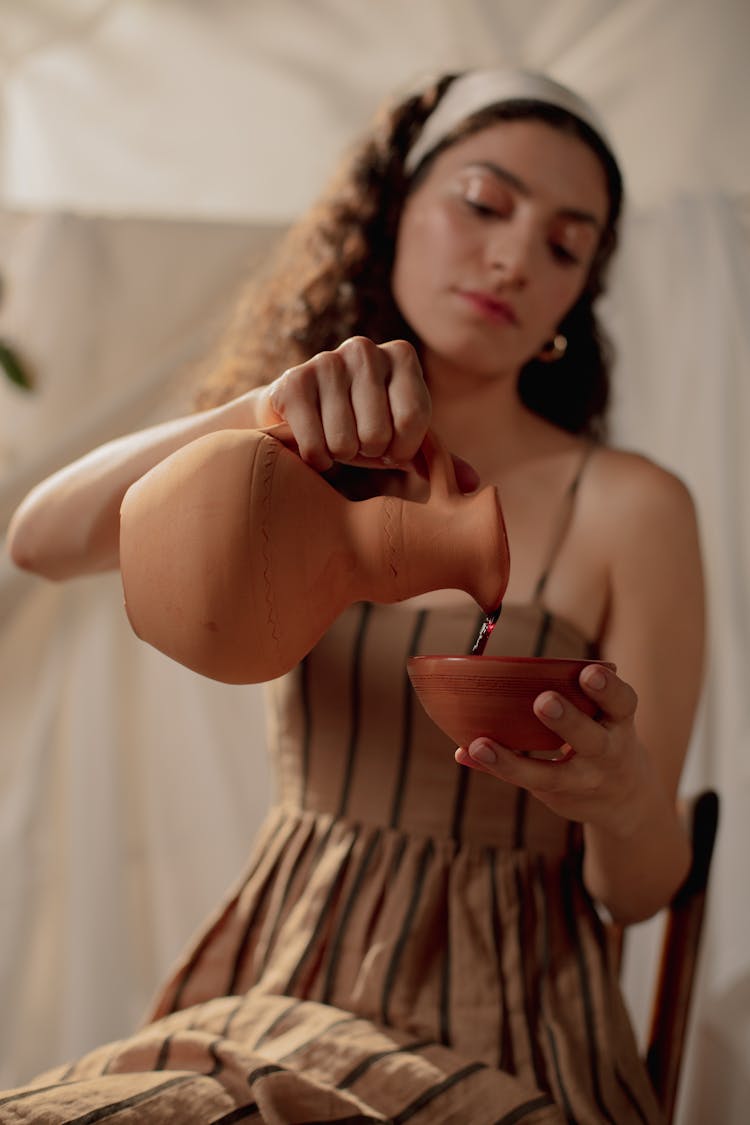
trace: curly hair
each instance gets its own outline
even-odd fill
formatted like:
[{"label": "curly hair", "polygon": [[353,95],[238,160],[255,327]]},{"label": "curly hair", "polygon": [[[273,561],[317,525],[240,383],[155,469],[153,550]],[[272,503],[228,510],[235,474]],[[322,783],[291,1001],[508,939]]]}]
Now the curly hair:
[{"label": "curly hair", "polygon": [[269,383],[282,372],[322,351],[334,349],[348,337],[363,334],[378,343],[397,338],[409,340],[419,351],[419,341],[402,316],[392,296],[391,283],[398,226],[405,198],[421,180],[437,154],[458,140],[498,120],[538,119],[581,138],[595,151],[605,171],[609,197],[609,216],[583,292],[560,326],[569,343],[565,356],[553,366],[532,359],[521,370],[518,386],[519,397],[532,410],[570,432],[603,437],[609,390],[610,350],[593,311],[594,300],[602,292],[605,270],[616,245],[616,229],[622,201],[622,181],[615,160],[593,129],[561,108],[535,101],[503,102],[471,116],[429,153],[411,178],[404,171],[404,160],[429,115],[457,75],[446,75],[423,91],[381,111],[368,137],[350,152],[318,204],[291,228],[265,270],[252,280],[240,298],[210,376],[198,391],[197,406],[202,409],[223,402],[250,388]]}]

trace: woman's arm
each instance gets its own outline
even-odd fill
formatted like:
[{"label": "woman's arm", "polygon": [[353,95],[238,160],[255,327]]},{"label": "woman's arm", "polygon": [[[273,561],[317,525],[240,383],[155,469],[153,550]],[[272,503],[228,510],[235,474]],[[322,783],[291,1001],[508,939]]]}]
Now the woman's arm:
[{"label": "woman's arm", "polygon": [[58,471],[35,487],[23,501],[12,517],[8,533],[8,548],[15,565],[47,578],[59,580],[118,567],[119,554],[119,510],[125,491],[141,476],[171,453],[204,434],[227,428],[249,428],[269,425],[278,420],[268,402],[268,387],[257,389],[214,409],[157,425],[109,442]]},{"label": "woman's arm", "polygon": [[[696,516],[690,494],[678,480],[647,462],[639,462],[630,485],[622,490],[621,511],[611,511],[613,536],[612,546],[610,611],[602,640],[602,656],[617,662],[619,675],[637,694],[637,713],[630,719],[630,704],[618,683],[611,684],[611,698],[602,698],[602,710],[615,709],[614,737],[623,737],[624,753],[632,756],[634,769],[627,771],[621,796],[621,818],[587,823],[584,875],[589,891],[623,922],[649,916],[667,902],[686,875],[690,860],[689,847],[676,810],[676,794],[700,695],[704,656],[704,589]],[[616,720],[621,710],[627,712],[622,724]]]},{"label": "woman's arm", "polygon": [[[13,516],[9,530],[9,551],[16,565],[50,579],[62,579],[117,567],[119,558],[119,511],[127,489],[167,456],[197,438],[224,429],[260,428],[285,420],[293,431],[301,457],[319,471],[326,471],[335,462],[383,461],[387,465],[409,465],[420,445],[430,418],[430,400],[415,350],[408,342],[395,340],[378,346],[363,337],[355,337],[281,374],[274,382],[250,391],[220,407],[151,428],[108,443],[51,476],[31,491]],[[476,474],[464,464],[460,466],[460,480],[468,490],[477,486]]]},{"label": "woman's arm", "polygon": [[703,660],[703,582],[695,514],[689,493],[677,479],[643,459],[608,453],[604,469],[587,479],[587,502],[597,514],[598,534],[609,576],[609,608],[601,639],[601,656],[618,664],[618,675],[605,671],[603,685],[597,686],[594,665],[582,673],[581,684],[598,705],[604,717],[596,723],[555,693],[545,692],[534,703],[538,717],[573,747],[576,754],[564,763],[532,762],[483,739],[456,756],[464,764],[476,764],[504,780],[525,787],[555,812],[585,825],[584,880],[590,892],[616,919],[626,922],[647,918],[667,902],[685,877],[690,859],[688,842],[676,812],[676,793],[700,691]]}]

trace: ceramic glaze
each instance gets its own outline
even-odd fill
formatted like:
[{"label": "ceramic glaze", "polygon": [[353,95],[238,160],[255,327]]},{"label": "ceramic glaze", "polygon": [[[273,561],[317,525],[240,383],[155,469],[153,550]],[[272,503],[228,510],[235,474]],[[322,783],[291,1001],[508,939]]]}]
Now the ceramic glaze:
[{"label": "ceramic glaze", "polygon": [[233,683],[252,683],[273,679],[297,665],[347,605],[361,600],[390,603],[443,587],[465,590],[487,614],[500,606],[509,575],[508,545],[500,503],[494,486],[466,496],[458,489],[452,459],[433,433],[427,433],[422,449],[431,485],[428,500],[418,502],[385,495],[351,502],[299,458],[287,425],[264,430],[223,430],[195,440],[162,461],[128,490],[121,509],[120,563],[128,617],[137,635],[180,663],[210,678]]}]

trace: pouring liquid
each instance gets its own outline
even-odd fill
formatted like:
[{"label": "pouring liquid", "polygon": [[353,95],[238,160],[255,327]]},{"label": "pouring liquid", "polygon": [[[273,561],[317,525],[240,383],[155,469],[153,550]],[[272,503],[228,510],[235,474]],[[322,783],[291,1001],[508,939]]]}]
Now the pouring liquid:
[{"label": "pouring liquid", "polygon": [[476,639],[470,651],[470,655],[481,655],[483,654],[492,632],[500,616],[502,608],[502,604],[486,616],[482,623]]}]

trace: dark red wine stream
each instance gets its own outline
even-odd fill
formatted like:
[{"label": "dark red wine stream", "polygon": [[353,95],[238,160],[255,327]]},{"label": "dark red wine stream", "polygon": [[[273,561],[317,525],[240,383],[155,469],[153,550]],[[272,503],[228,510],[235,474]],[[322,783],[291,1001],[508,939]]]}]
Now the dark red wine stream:
[{"label": "dark red wine stream", "polygon": [[500,616],[502,604],[497,609],[488,614],[483,621],[476,639],[470,651],[470,655],[481,655],[483,654],[492,632]]}]

